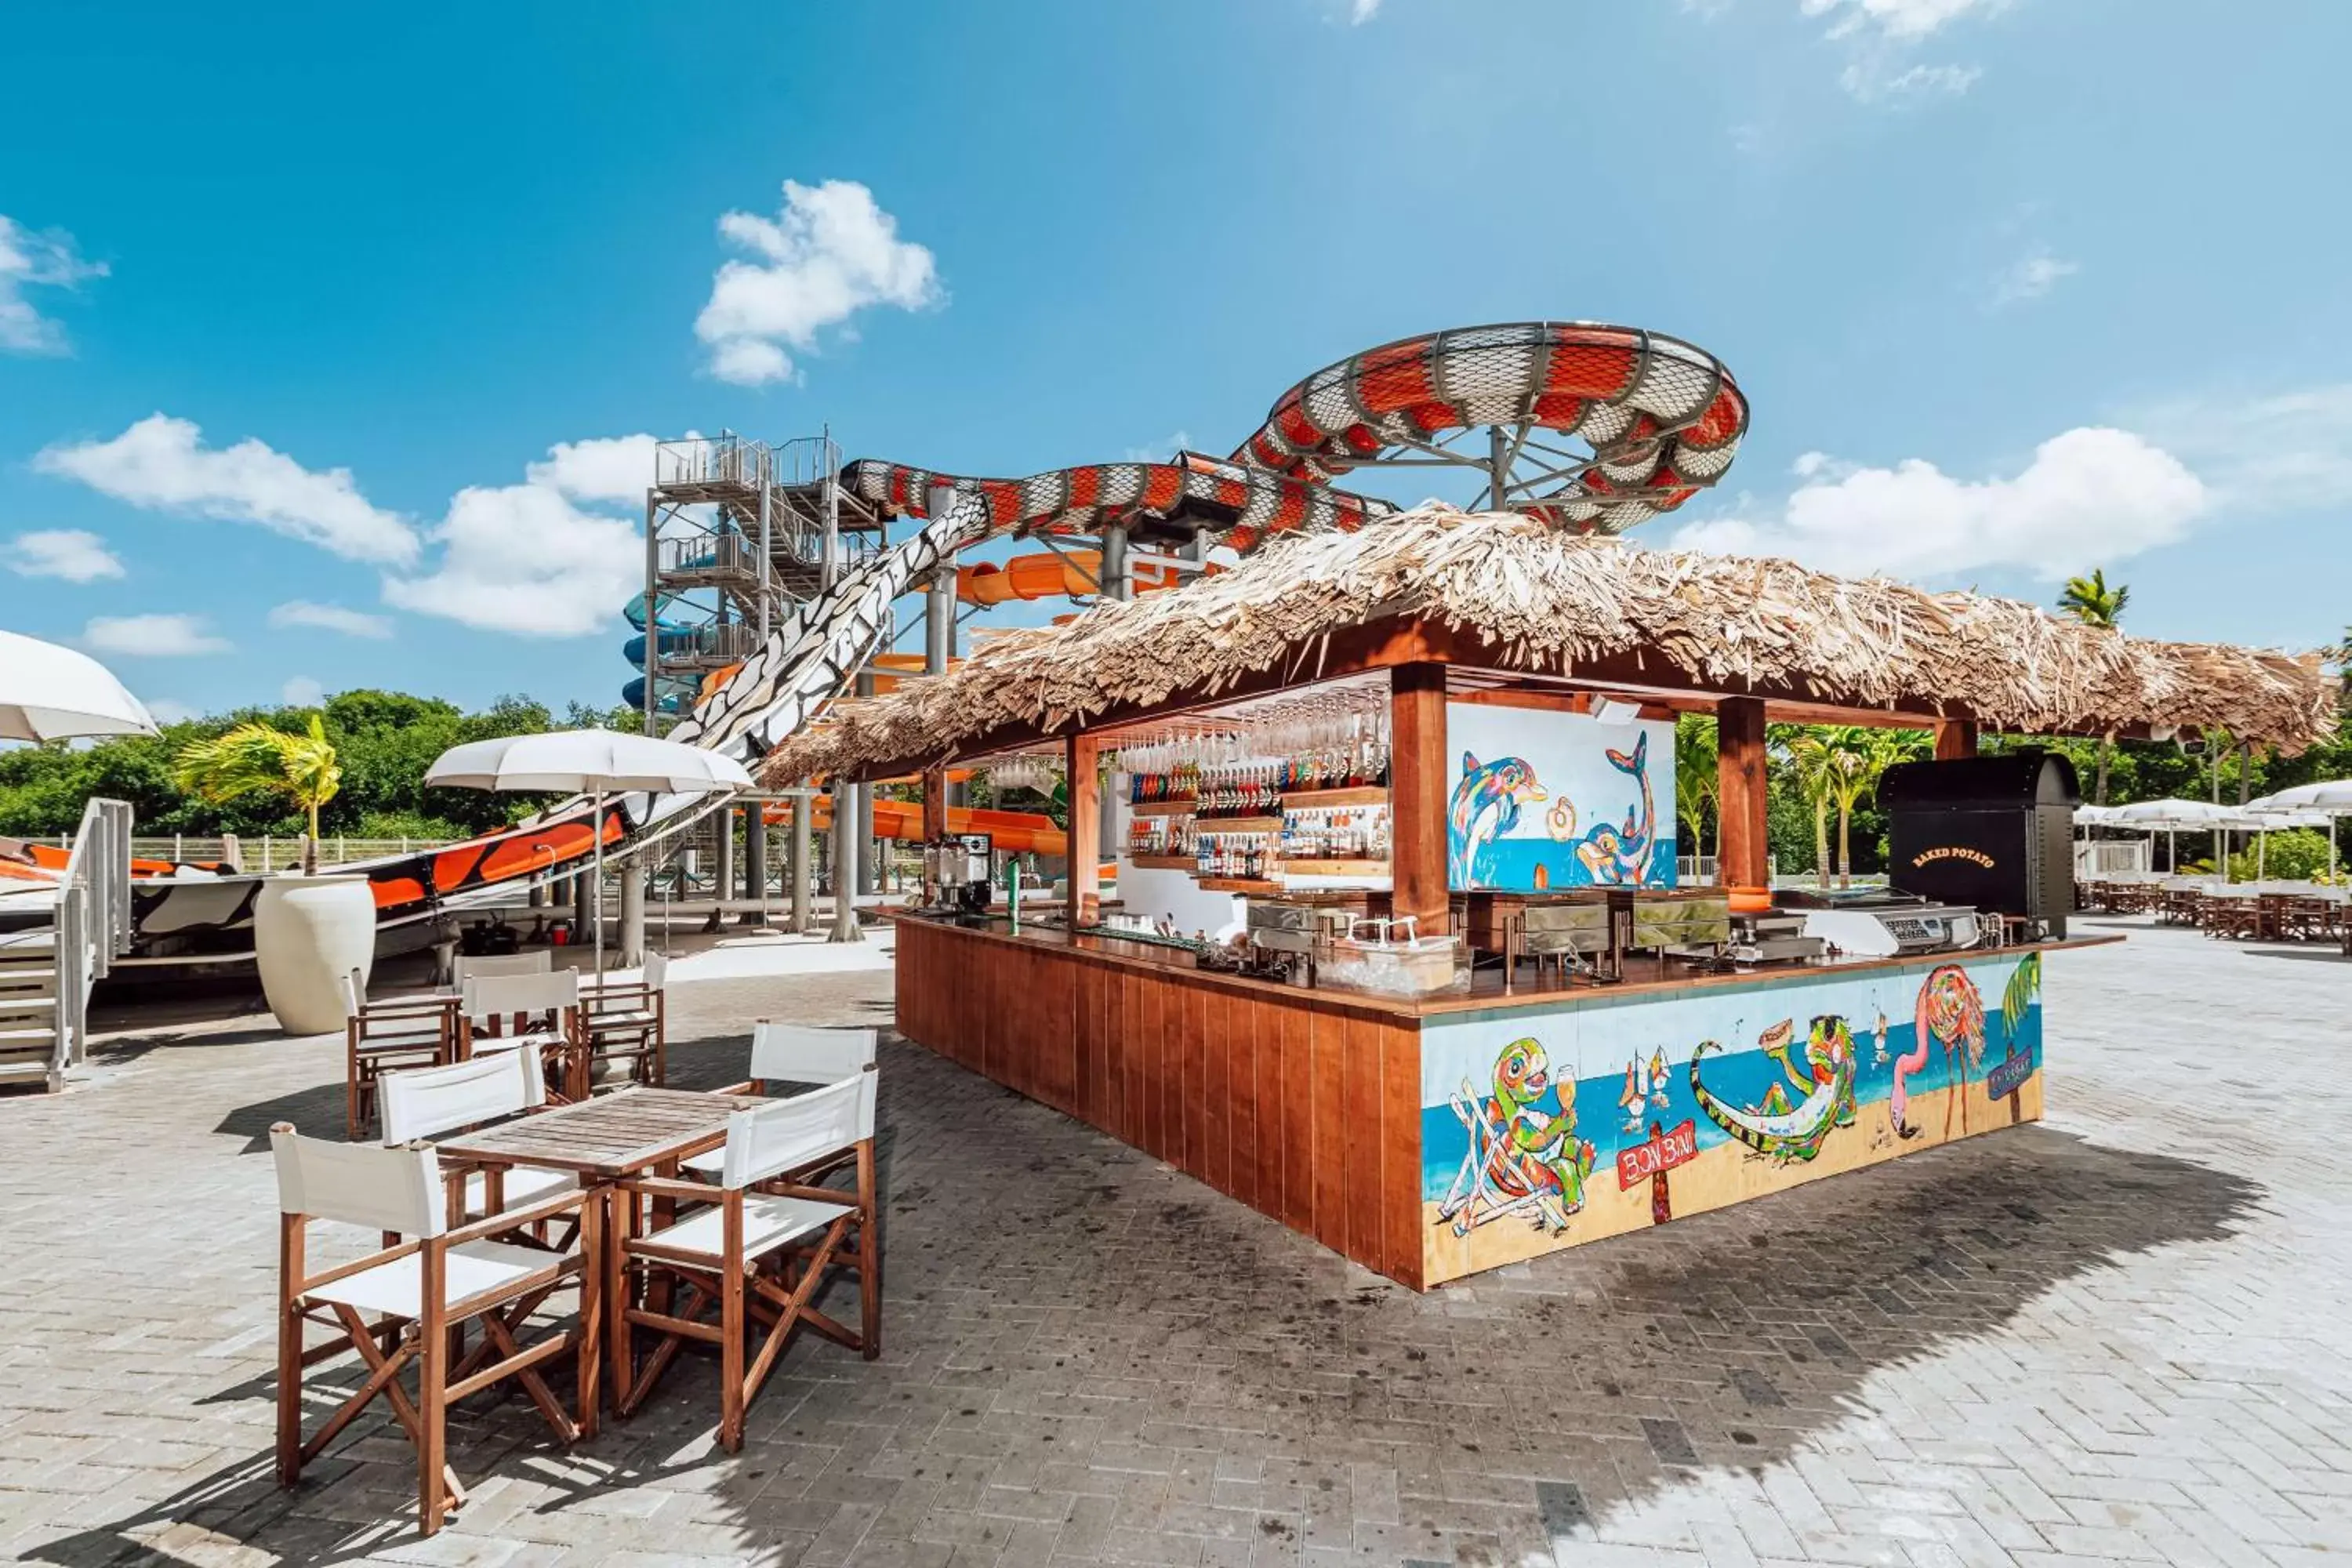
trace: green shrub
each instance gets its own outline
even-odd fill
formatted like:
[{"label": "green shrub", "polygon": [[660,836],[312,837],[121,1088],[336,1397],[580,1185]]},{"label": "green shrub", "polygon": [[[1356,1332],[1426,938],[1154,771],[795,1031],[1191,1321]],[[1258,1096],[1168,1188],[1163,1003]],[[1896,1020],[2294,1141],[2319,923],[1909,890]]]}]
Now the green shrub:
[{"label": "green shrub", "polygon": [[[2272,880],[2301,880],[2326,871],[2328,865],[2328,840],[2326,833],[2306,827],[2269,834],[2259,857],[2261,879]],[[2251,844],[2242,852],[2232,854],[2229,861],[2231,879],[2235,881],[2257,880],[2257,849]]]}]

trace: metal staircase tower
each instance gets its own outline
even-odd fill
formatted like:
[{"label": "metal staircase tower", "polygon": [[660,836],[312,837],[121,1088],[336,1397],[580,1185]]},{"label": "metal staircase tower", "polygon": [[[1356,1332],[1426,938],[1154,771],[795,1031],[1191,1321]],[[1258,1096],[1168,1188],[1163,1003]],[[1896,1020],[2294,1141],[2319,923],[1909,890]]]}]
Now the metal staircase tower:
[{"label": "metal staircase tower", "polygon": [[887,545],[887,520],[839,485],[840,448],[824,435],[774,444],[726,432],[657,444],[654,480],[646,498],[646,574],[644,598],[631,620],[645,619],[643,709],[649,732],[658,728],[658,715],[688,712],[704,679],[758,652],[772,630],[823,596],[846,567]]}]

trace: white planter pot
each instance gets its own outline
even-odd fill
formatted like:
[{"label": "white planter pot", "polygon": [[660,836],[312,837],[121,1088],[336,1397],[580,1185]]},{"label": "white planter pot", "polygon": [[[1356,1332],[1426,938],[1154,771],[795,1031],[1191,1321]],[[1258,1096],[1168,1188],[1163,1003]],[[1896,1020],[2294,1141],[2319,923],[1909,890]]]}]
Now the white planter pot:
[{"label": "white planter pot", "polygon": [[263,885],[257,900],[254,929],[258,970],[266,997],[281,1027],[291,1036],[341,1031],[345,1021],[342,978],[357,969],[362,988],[372,970],[375,938],[375,906],[369,880],[362,876],[273,877]]}]

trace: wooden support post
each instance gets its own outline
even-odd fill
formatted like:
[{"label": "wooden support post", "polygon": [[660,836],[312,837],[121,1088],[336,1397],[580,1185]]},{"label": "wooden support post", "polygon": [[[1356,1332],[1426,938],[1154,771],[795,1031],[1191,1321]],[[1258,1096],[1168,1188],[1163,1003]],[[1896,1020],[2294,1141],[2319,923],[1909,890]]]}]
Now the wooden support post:
[{"label": "wooden support post", "polygon": [[926,843],[938,842],[948,836],[949,785],[947,769],[926,770],[921,776],[922,802],[922,837]]},{"label": "wooden support post", "polygon": [[1768,889],[1769,885],[1768,820],[1768,779],[1765,703],[1758,698],[1725,698],[1717,704],[1718,770],[1717,881],[1727,889]]},{"label": "wooden support post", "polygon": [[1099,826],[1101,807],[1098,741],[1083,732],[1071,735],[1066,742],[1067,921],[1072,927],[1095,924],[1099,921]]},{"label": "wooden support post", "polygon": [[1934,725],[1934,756],[1939,761],[1972,758],[1979,754],[1979,727],[1976,721],[1969,720],[1943,720]]},{"label": "wooden support post", "polygon": [[1391,913],[1416,919],[1418,935],[1444,934],[1450,931],[1447,855],[1448,767],[1446,713],[1446,668],[1439,662],[1402,664],[1391,670]]}]

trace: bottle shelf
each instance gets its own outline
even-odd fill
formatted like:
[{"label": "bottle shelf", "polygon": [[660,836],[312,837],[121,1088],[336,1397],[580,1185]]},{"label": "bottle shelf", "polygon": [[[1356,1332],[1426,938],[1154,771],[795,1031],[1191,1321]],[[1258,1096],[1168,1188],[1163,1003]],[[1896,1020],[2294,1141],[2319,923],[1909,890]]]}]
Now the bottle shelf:
[{"label": "bottle shelf", "polygon": [[1198,879],[1198,886],[1204,890],[1246,893],[1273,893],[1281,890],[1279,882],[1265,879],[1213,877]]},{"label": "bottle shelf", "polygon": [[1286,859],[1277,863],[1282,875],[1292,877],[1335,876],[1359,877],[1387,876],[1391,874],[1391,861],[1383,859],[1327,858]]},{"label": "bottle shelf", "polygon": [[1197,860],[1192,856],[1147,856],[1132,855],[1127,858],[1129,864],[1139,869],[1160,869],[1192,872],[1197,870]]},{"label": "bottle shelf", "polygon": [[1195,818],[1195,831],[1201,834],[1269,834],[1280,832],[1284,818],[1273,816],[1215,817]]},{"label": "bottle shelf", "polygon": [[1390,792],[1386,786],[1357,786],[1333,789],[1286,791],[1281,796],[1286,810],[1358,805],[1383,805],[1389,803]]},{"label": "bottle shelf", "polygon": [[1133,804],[1130,807],[1132,815],[1142,816],[1188,816],[1194,814],[1196,803],[1191,798],[1176,800],[1164,800]]}]

